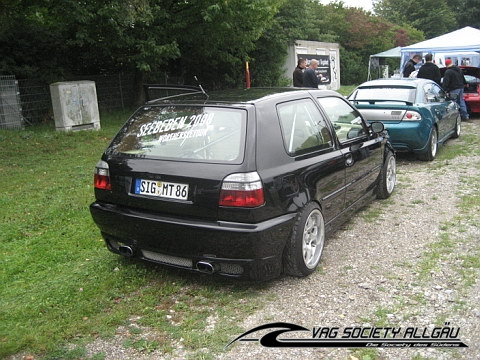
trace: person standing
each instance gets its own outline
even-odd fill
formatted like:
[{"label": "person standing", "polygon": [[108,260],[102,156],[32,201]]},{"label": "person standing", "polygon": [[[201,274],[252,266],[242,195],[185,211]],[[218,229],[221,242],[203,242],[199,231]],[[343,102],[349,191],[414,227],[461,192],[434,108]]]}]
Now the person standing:
[{"label": "person standing", "polygon": [[464,99],[464,87],[466,83],[464,76],[461,69],[458,66],[454,65],[451,59],[446,59],[445,62],[447,69],[445,72],[442,85],[444,90],[451,95],[456,95],[456,101],[460,108],[460,114],[462,120],[468,120],[469,116]]},{"label": "person standing", "polygon": [[320,82],[316,74],[316,70],[318,67],[318,60],[314,59],[312,59],[309,65],[305,70],[303,74],[303,86],[305,87],[314,88],[318,89],[318,84],[319,86]]},{"label": "person standing", "polygon": [[403,73],[403,77],[407,78],[411,75],[410,74],[416,70],[416,65],[421,61],[422,57],[421,55],[417,54],[415,54],[412,59],[408,60],[404,68]]},{"label": "person standing", "polygon": [[425,55],[425,64],[422,65],[419,70],[417,76],[417,78],[422,78],[429,79],[435,81],[440,87],[441,85],[441,75],[440,70],[437,65],[433,63],[433,55],[429,53],[429,54]]},{"label": "person standing", "polygon": [[293,86],[296,87],[303,87],[303,74],[304,70],[306,67],[306,60],[302,58],[299,58],[297,64],[297,65],[293,73]]}]

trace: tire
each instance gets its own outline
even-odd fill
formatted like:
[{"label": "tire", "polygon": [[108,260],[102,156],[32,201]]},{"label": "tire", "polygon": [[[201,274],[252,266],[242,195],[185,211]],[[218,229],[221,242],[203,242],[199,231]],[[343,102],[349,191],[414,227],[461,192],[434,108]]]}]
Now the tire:
[{"label": "tire", "polygon": [[286,246],[284,253],[283,266],[285,274],[293,276],[302,277],[309,275],[315,271],[320,261],[325,241],[325,225],[323,215],[318,205],[312,202],[306,205],[297,216],[295,222],[290,239]]},{"label": "tire", "polygon": [[457,116],[454,132],[452,136],[452,138],[458,138],[460,136],[461,130],[461,119],[460,115]]},{"label": "tire", "polygon": [[389,197],[393,192],[395,187],[396,179],[396,159],[394,154],[390,151],[388,151],[386,157],[385,162],[380,173],[380,177],[378,186],[377,191],[377,199],[385,199]]},{"label": "tire", "polygon": [[427,161],[433,161],[437,153],[438,147],[438,136],[436,127],[433,127],[428,141],[427,147],[424,153],[420,154],[419,157],[422,160]]}]

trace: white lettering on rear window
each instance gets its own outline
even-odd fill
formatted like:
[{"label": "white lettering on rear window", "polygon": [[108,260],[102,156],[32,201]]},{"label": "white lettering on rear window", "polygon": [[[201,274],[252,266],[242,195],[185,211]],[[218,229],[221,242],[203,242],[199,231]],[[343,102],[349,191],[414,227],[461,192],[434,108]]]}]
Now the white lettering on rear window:
[{"label": "white lettering on rear window", "polygon": [[165,142],[182,139],[198,137],[202,137],[206,136],[208,129],[202,129],[200,130],[192,130],[162,135],[159,137],[158,142]]},{"label": "white lettering on rear window", "polygon": [[[139,130],[137,137],[141,137],[151,135],[167,132],[177,131],[178,132],[167,134],[173,136],[177,139],[180,139],[199,136],[205,136],[208,126],[212,123],[215,113],[203,113],[197,115],[177,117],[164,120],[156,120],[142,125]],[[197,129],[199,128],[205,128],[198,132],[192,132],[193,129]],[[193,133],[200,135],[192,136]],[[164,138],[166,135],[162,135],[161,138]],[[160,140],[163,141],[170,141],[168,140]]]}]

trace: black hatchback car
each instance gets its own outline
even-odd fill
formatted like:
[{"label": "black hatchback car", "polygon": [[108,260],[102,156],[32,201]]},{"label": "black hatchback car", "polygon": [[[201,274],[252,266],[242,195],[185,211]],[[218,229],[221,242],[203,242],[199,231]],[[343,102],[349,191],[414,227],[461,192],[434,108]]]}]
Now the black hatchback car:
[{"label": "black hatchback car", "polygon": [[109,250],[118,254],[200,272],[261,280],[271,279],[283,273],[295,276],[307,276],[315,270],[320,260],[326,236],[373,198],[388,198],[393,191],[396,179],[395,155],[382,124],[378,122],[368,125],[357,110],[340,95],[331,90],[249,89],[206,94],[203,90],[151,101],[137,110],[119,131],[96,166],[94,178],[96,200],[90,207],[92,217],[99,228]]}]

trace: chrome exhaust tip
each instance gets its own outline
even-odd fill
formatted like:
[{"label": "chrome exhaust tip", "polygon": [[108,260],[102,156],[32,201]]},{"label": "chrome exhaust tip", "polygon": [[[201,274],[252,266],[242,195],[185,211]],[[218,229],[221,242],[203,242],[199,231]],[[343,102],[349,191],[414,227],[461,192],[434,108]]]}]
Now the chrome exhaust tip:
[{"label": "chrome exhaust tip", "polygon": [[196,266],[197,270],[203,273],[210,274],[212,274],[216,272],[217,270],[216,265],[206,261],[198,261],[196,264]]},{"label": "chrome exhaust tip", "polygon": [[124,245],[120,245],[118,249],[118,250],[121,255],[129,258],[134,256],[134,250],[129,246]]}]

